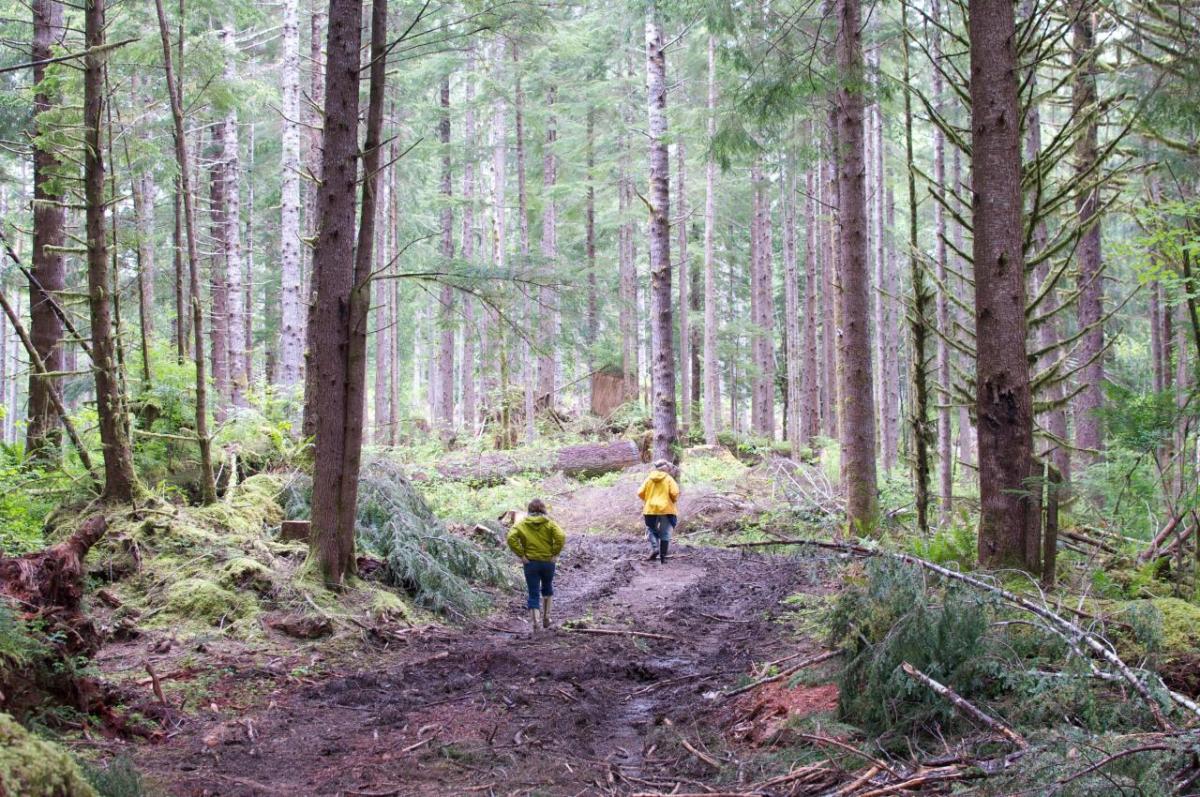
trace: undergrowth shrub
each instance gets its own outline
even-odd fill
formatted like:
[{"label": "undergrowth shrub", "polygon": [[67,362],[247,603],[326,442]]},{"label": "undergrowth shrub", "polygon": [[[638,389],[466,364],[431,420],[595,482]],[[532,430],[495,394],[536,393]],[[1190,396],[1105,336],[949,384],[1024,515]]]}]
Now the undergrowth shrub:
[{"label": "undergrowth shrub", "polygon": [[951,566],[961,571],[972,570],[977,560],[977,540],[975,527],[968,518],[964,517],[951,524],[938,530],[928,538],[908,537],[908,549],[917,557],[945,566]]},{"label": "undergrowth shrub", "polygon": [[[420,605],[431,610],[463,616],[484,611],[490,603],[487,595],[479,589],[480,585],[503,586],[509,583],[508,573],[498,557],[483,550],[472,541],[450,534],[397,464],[384,458],[378,458],[365,463],[360,472],[356,536],[359,546],[384,560],[383,579],[387,584],[404,589]],[[285,498],[291,517],[308,517],[311,510],[311,480],[296,479]]]}]

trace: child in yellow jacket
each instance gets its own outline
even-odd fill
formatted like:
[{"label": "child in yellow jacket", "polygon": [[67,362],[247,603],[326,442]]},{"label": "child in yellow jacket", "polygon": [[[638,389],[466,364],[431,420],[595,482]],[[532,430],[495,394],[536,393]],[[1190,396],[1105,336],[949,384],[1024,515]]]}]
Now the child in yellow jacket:
[{"label": "child in yellow jacket", "polygon": [[659,560],[660,564],[665,564],[667,559],[670,536],[678,521],[676,503],[680,493],[678,485],[669,472],[670,463],[661,459],[654,462],[652,470],[639,489],[638,497],[643,500],[643,516],[651,551],[648,561]]},{"label": "child in yellow jacket", "polygon": [[535,499],[528,504],[526,517],[514,525],[507,537],[507,545],[521,559],[528,592],[527,607],[531,614],[532,633],[537,633],[539,622],[543,628],[549,629],[556,559],[563,549],[566,539],[564,531],[546,515],[547,510],[543,500]]}]

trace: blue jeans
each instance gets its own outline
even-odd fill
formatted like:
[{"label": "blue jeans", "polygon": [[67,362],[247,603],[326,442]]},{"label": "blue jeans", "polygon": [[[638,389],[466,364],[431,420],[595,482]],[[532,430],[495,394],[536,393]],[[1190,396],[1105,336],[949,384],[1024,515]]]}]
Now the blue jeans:
[{"label": "blue jeans", "polygon": [[555,562],[537,561],[532,560],[525,563],[523,567],[528,592],[527,609],[539,609],[541,605],[540,597],[553,597],[553,580],[555,572]]},{"label": "blue jeans", "polygon": [[669,541],[673,530],[676,526],[678,521],[677,515],[643,515],[644,521],[647,531],[647,539],[652,552],[657,552],[659,541]]}]

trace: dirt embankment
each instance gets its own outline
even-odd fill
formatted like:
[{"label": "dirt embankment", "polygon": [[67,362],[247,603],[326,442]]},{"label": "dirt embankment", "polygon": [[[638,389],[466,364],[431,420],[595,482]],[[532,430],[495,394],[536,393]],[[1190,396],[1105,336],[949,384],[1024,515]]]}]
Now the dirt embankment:
[{"label": "dirt embankment", "polygon": [[139,751],[137,764],[172,795],[295,795],[622,794],[717,782],[730,774],[717,772],[718,744],[728,729],[731,709],[714,694],[738,680],[755,663],[780,657],[812,644],[786,641],[772,618],[783,598],[796,591],[822,591],[821,573],[787,560],[699,548],[682,548],[666,566],[642,561],[644,549],[632,536],[619,540],[577,535],[559,564],[555,619],[590,628],[633,630],[666,638],[559,631],[527,639],[522,596],[513,595],[502,612],[471,628],[430,630],[324,682],[265,691],[247,704],[201,714],[165,743]]}]

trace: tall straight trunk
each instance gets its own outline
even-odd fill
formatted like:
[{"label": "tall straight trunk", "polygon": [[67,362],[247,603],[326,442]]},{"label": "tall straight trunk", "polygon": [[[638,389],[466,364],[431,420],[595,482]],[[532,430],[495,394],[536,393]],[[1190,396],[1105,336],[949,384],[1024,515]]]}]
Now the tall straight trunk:
[{"label": "tall straight trunk", "polygon": [[877,521],[876,438],[869,320],[870,304],[866,200],[864,179],[863,60],[861,41],[861,9],[858,0],[837,0],[839,27],[836,50],[840,80],[835,106],[838,121],[839,245],[839,290],[841,298],[841,381],[842,457],[846,483],[848,529],[859,535],[873,532]]},{"label": "tall straight trunk", "polygon": [[303,289],[301,245],[301,201],[300,180],[301,158],[301,116],[298,0],[284,0],[283,13],[281,77],[282,87],[281,118],[281,208],[280,241],[281,308],[279,372],[279,385],[289,389],[301,380],[304,345],[305,312]]},{"label": "tall straight trunk", "polygon": [[[220,126],[224,186],[223,239],[228,319],[229,397],[234,406],[244,406],[247,386],[245,375],[246,350],[242,331],[245,309],[243,278],[244,265],[241,229],[241,164],[237,111],[230,110]],[[237,53],[232,25],[228,23],[222,28],[219,38],[225,51],[224,78],[231,86],[235,80],[235,68]]]},{"label": "tall straight trunk", "polygon": [[[557,160],[555,151],[557,134],[556,123],[553,111],[556,99],[556,89],[552,85],[547,91],[546,100],[547,124],[542,163],[543,187],[543,208],[540,252],[543,263],[541,274],[556,274],[558,253],[557,236],[557,201],[554,196],[557,179]],[[556,353],[558,345],[558,320],[557,298],[553,289],[544,285],[538,289],[538,333],[540,349],[537,365],[537,400],[539,407],[551,408],[555,405],[556,375]]]},{"label": "tall straight trunk", "polygon": [[975,314],[977,341],[977,416],[979,420],[980,495],[979,558],[985,567],[1022,567],[1032,572],[1039,571],[1040,536],[1027,484],[1032,464],[1033,413],[1026,348],[1026,296],[1024,271],[1019,99],[1014,6],[1009,0],[969,0],[971,131],[975,282]]},{"label": "tall straight trunk", "polygon": [[[909,315],[910,357],[910,407],[908,423],[912,448],[914,490],[918,531],[923,535],[929,532],[928,512],[929,504],[929,458],[928,445],[930,438],[927,360],[930,323],[929,295],[924,271],[918,256],[918,231],[916,179],[913,126],[912,91],[906,91],[904,97],[905,137],[907,182],[909,268],[912,297]],[[902,46],[903,82],[906,87],[911,85],[909,46],[906,39]],[[908,0],[902,0],[902,27],[908,31]]]},{"label": "tall straight trunk", "polygon": [[632,188],[625,168],[629,154],[628,138],[624,133],[621,137],[622,158],[619,166],[618,187],[618,211],[621,222],[618,233],[619,291],[619,324],[621,333],[623,381],[626,401],[637,401],[639,390],[639,328],[638,319],[637,272],[633,254],[633,225],[628,217],[631,211]]},{"label": "tall straight trunk", "polygon": [[134,209],[138,271],[137,281],[139,305],[139,325],[144,342],[153,335],[154,321],[153,317],[155,272],[154,241],[154,211],[156,187],[151,175],[137,175],[131,181],[131,192]]},{"label": "tall straight trunk", "polygon": [[666,68],[662,24],[656,0],[650,0],[646,13],[647,95],[649,139],[649,204],[651,209],[649,229],[649,254],[651,277],[651,365],[653,453],[656,458],[674,458],[677,440],[674,372],[670,243],[669,159],[666,139],[667,131],[666,102]]},{"label": "tall straight trunk", "polygon": [[822,312],[823,384],[824,430],[827,437],[840,439],[840,399],[838,341],[838,305],[840,301],[836,274],[839,243],[837,188],[837,172],[833,155],[834,126],[830,125],[828,143],[829,156],[824,162],[824,179],[822,199],[825,210],[822,226],[823,233],[822,260]]},{"label": "tall straight trunk", "polygon": [[1078,357],[1083,364],[1078,377],[1083,388],[1076,398],[1074,409],[1076,437],[1075,444],[1084,465],[1090,464],[1104,448],[1103,426],[1099,413],[1103,405],[1103,386],[1105,382],[1103,308],[1104,297],[1099,186],[1097,176],[1099,115],[1097,109],[1097,47],[1095,39],[1093,16],[1096,8],[1090,0],[1074,0],[1072,4],[1073,26],[1072,50],[1075,73],[1072,102],[1075,118],[1087,121],[1077,136],[1074,146],[1074,164],[1080,189],[1074,200],[1081,236],[1077,247],[1079,292],[1077,303],[1078,327],[1083,333]]},{"label": "tall straight trunk", "polygon": [[[1056,441],[1067,441],[1068,429],[1066,408],[1062,405],[1065,391],[1061,382],[1055,382],[1046,389],[1044,400],[1054,405],[1041,415],[1040,421],[1052,439],[1048,440],[1038,453],[1049,456],[1065,482],[1070,480],[1070,451],[1064,444]],[[1049,350],[1060,340],[1056,292],[1052,291],[1043,301],[1042,313],[1053,313],[1036,328],[1036,347],[1050,352],[1037,363],[1038,370],[1050,367],[1058,353]],[[1041,150],[1041,125],[1039,102],[1033,101],[1028,109],[1025,126],[1026,130],[1025,142],[1027,159],[1031,162],[1037,159]],[[1048,243],[1047,226],[1044,219],[1035,223],[1027,255],[1031,258],[1044,251]],[[1050,261],[1043,259],[1034,270],[1031,294],[1037,295],[1050,277]],[[1029,76],[1030,88],[1036,93],[1037,76]]]},{"label": "tall straight trunk", "polygon": [[689,325],[690,381],[691,416],[690,420],[691,428],[698,431],[703,429],[702,407],[703,397],[703,364],[702,360],[703,342],[702,325],[695,323],[696,319],[702,317],[703,269],[692,267],[689,270],[690,287],[689,292],[689,311],[691,318]]},{"label": "tall straight trunk", "polygon": [[[508,238],[506,204],[508,135],[506,109],[502,96],[496,98],[492,111],[490,138],[492,149],[492,198],[491,205],[492,229],[491,234],[493,263],[498,273],[507,273],[507,244]],[[512,415],[508,400],[506,379],[500,378],[508,374],[507,359],[509,355],[504,340],[505,330],[499,318],[489,315],[489,321],[495,321],[495,334],[489,336],[489,355],[486,359],[497,368],[488,394],[501,387],[494,412],[501,420],[501,438],[503,447],[508,448],[515,444],[516,435],[512,423]],[[504,44],[498,41],[495,48],[493,78],[500,86],[504,59]]]},{"label": "tall straight trunk", "polygon": [[[516,46],[514,43],[512,55],[515,66],[515,94],[514,121],[516,142],[517,169],[520,272],[522,276],[528,276],[530,257],[530,241],[524,125],[524,96]],[[524,413],[526,428],[525,442],[532,442],[537,437],[534,369],[531,347],[527,338],[523,337],[519,346],[524,388]],[[521,289],[527,330],[531,328],[534,314],[527,287]]]},{"label": "tall straight trunk", "polygon": [[175,307],[174,336],[177,363],[182,365],[187,357],[189,334],[189,315],[187,309],[188,302],[186,296],[187,291],[183,231],[183,202],[179,179],[177,176],[174,183],[173,202],[173,229],[174,303]]},{"label": "tall straight trunk", "polygon": [[751,185],[751,220],[749,245],[750,321],[752,327],[750,348],[753,373],[751,381],[751,433],[765,436],[764,395],[765,364],[763,360],[763,341],[764,331],[762,283],[763,253],[763,198],[761,185],[763,181],[760,162],[756,157],[750,173]]},{"label": "tall straight trunk", "polygon": [[[317,241],[321,222],[317,209],[324,160],[322,156],[323,128],[323,109],[326,95],[326,49],[324,45],[328,27],[328,0],[310,0],[309,102],[305,105],[309,110],[306,160],[309,179],[306,183],[305,208],[306,237],[311,241]],[[304,345],[304,392],[302,434],[311,438],[315,433],[315,418],[313,411],[317,386],[310,374],[310,361],[312,357],[317,333],[313,323],[316,312],[316,294],[319,288],[320,274],[314,246],[302,248],[302,258],[306,258],[308,267],[304,272],[302,295],[305,304]]]},{"label": "tall straight trunk", "polygon": [[[716,163],[711,151],[706,158],[705,181],[704,241],[704,417],[705,443],[715,446],[720,428],[720,375],[717,345],[718,341],[716,271],[714,256],[715,210],[715,181]],[[708,138],[711,142],[716,133],[716,93],[715,38],[710,34],[707,47],[708,67],[708,86],[706,104],[707,117],[706,121]]]},{"label": "tall straight trunk", "polygon": [[892,331],[881,340],[881,345],[885,347],[884,357],[885,365],[882,377],[889,397],[887,407],[889,422],[885,430],[886,439],[884,444],[885,458],[890,450],[893,464],[900,448],[902,393],[903,320],[905,314],[899,298],[902,294],[900,282],[900,263],[898,247],[895,242],[895,201],[892,189],[888,187],[885,194],[886,210],[886,230],[890,231],[886,251],[888,262],[885,287],[889,299],[886,304],[885,329]]},{"label": "tall straight trunk", "polygon": [[[50,132],[42,117],[61,103],[60,93],[46,82],[46,65],[39,63],[53,56],[53,46],[61,44],[64,33],[62,4],[56,0],[33,0],[31,4],[33,20],[32,59],[34,91],[33,124],[35,139],[33,151],[33,224],[32,279],[29,286],[30,338],[48,373],[61,373],[64,369],[63,324],[47,299],[47,294],[56,300],[67,285],[63,253],[65,214],[61,189],[57,188],[55,176],[62,166],[52,143],[41,139]],[[62,394],[62,377],[46,377],[31,370],[29,379],[28,419],[26,431],[26,453],[32,461],[48,461],[57,445],[59,420],[51,398],[52,393]],[[15,418],[16,407],[10,405],[9,409]]]},{"label": "tall straight trunk", "polygon": [[794,161],[789,160],[786,164],[786,174],[783,184],[783,248],[785,315],[784,319],[786,346],[785,352],[787,411],[786,421],[787,437],[792,447],[793,455],[797,455],[806,440],[802,428],[803,377],[802,366],[804,354],[796,234],[797,215],[796,198],[798,187]]},{"label": "tall straight trunk", "polygon": [[84,59],[84,185],[86,219],[88,303],[91,320],[91,344],[99,428],[103,451],[105,477],[103,497],[107,501],[126,503],[133,501],[140,491],[133,465],[132,452],[125,421],[125,403],[115,357],[115,344],[110,303],[108,245],[105,226],[106,207],[104,150],[101,126],[104,118],[105,89],[104,82],[105,0],[89,0],[85,9],[85,42],[88,52]]},{"label": "tall straight trunk", "polygon": [[[801,428],[800,433],[802,445],[809,445],[820,432],[820,355],[818,341],[818,311],[820,296],[819,238],[817,229],[818,207],[819,165],[812,165],[805,176],[806,197],[805,210],[806,233],[803,336]],[[812,140],[812,125],[810,121],[806,126],[808,140]]]},{"label": "tall straight trunk", "polygon": [[1166,389],[1167,381],[1166,375],[1168,371],[1164,354],[1166,349],[1163,336],[1164,317],[1166,310],[1161,283],[1158,279],[1152,281],[1149,287],[1148,305],[1150,322],[1153,388],[1155,392],[1161,392]]},{"label": "tall straight trunk", "polygon": [[[189,297],[192,312],[193,356],[196,373],[196,412],[195,425],[201,462],[201,501],[208,505],[216,501],[216,491],[208,426],[208,380],[204,354],[203,309],[200,294],[199,258],[197,242],[195,202],[192,184],[192,160],[186,137],[180,84],[176,79],[170,44],[170,36],[162,0],[155,0],[156,10],[164,58],[164,67],[172,115],[174,141],[185,234],[189,284]],[[182,55],[183,40],[178,44]]]},{"label": "tall straight trunk", "polygon": [[365,402],[366,340],[370,301],[370,268],[372,262],[386,68],[386,0],[374,0],[372,7],[369,83],[370,87],[363,164],[364,179],[360,222],[356,233],[359,95],[362,0],[329,0],[328,71],[324,112],[323,173],[317,208],[321,223],[313,258],[320,266],[314,320],[320,329],[310,363],[316,372],[314,480],[312,507],[312,547],[325,583],[339,586],[354,569],[354,533]]},{"label": "tall straight trunk", "polygon": [[[936,338],[937,430],[937,447],[939,486],[939,522],[944,524],[949,520],[953,501],[953,479],[951,363],[951,353],[947,341],[953,333],[950,320],[950,301],[947,293],[950,288],[947,267],[946,223],[943,205],[945,198],[945,142],[941,127],[933,125],[933,190],[936,196],[933,204],[935,241],[934,262],[936,279],[935,308],[935,322],[939,333]],[[935,22],[932,28],[933,58],[940,64],[942,59],[941,44],[941,14],[938,0],[933,0],[930,12]],[[940,69],[934,69],[932,76],[932,100],[937,113],[943,116],[943,81]]]},{"label": "tall straight trunk", "polygon": [[[960,461],[973,467],[976,461],[974,425],[971,416],[971,408],[964,403],[960,403],[958,409],[958,457]],[[972,265],[956,253],[955,258],[956,269],[960,276],[954,277],[954,288],[959,301],[955,311],[958,326],[974,329],[969,313],[961,307],[969,304],[967,275],[971,272]],[[958,147],[954,147],[952,158],[952,182],[959,196],[969,196],[969,186],[962,180],[962,153]],[[954,248],[959,252],[965,252],[965,229],[963,224],[956,222],[953,227]],[[960,352],[958,356],[960,369],[965,372],[973,369],[974,363],[967,354]]]},{"label": "tall straight trunk", "polygon": [[[394,280],[372,279],[372,288],[374,295],[372,306],[374,314],[374,388],[373,392],[374,420],[373,442],[377,445],[386,445],[395,419],[390,415],[390,386],[396,355],[391,346],[392,338],[392,308],[391,297]],[[375,260],[374,271],[378,274],[388,264],[390,232],[388,223],[391,197],[387,180],[381,174],[377,182],[378,204],[386,224],[377,227],[375,238]]]},{"label": "tall straight trunk", "polygon": [[592,347],[589,359],[589,369],[594,371],[597,367],[594,346],[600,332],[599,310],[600,306],[598,284],[595,215],[595,122],[596,108],[590,105],[587,112],[586,129],[586,179],[587,183],[585,205],[585,254],[587,261],[587,300],[585,326],[589,343]]},{"label": "tall straight trunk", "polygon": [[216,399],[215,413],[218,421],[224,420],[230,395],[229,362],[229,325],[227,267],[226,256],[229,250],[225,243],[226,225],[224,164],[219,145],[210,172],[209,218],[214,247],[210,260],[210,309],[212,331],[210,341],[210,355]]},{"label": "tall straight trunk", "polygon": [[[244,265],[242,285],[244,294],[242,319],[243,351],[243,372],[247,389],[254,384],[253,356],[254,352],[254,326],[253,319],[260,315],[256,311],[253,294],[254,282],[254,240],[255,198],[253,174],[254,170],[255,142],[254,125],[250,124],[248,128],[247,142],[246,191],[246,204],[245,221],[243,225],[244,255],[243,261]],[[265,312],[274,315],[273,303],[264,307]]]},{"label": "tall straight trunk", "polygon": [[[888,473],[895,467],[897,455],[897,434],[899,398],[897,393],[899,385],[897,364],[891,352],[897,337],[893,334],[895,318],[895,272],[887,242],[891,226],[888,220],[890,202],[885,161],[885,143],[882,105],[876,103],[874,133],[876,238],[875,242],[876,274],[875,286],[876,330],[876,347],[879,352],[879,367],[876,372],[880,384],[877,393],[881,398],[881,406],[877,408],[880,420],[881,447],[883,466]],[[878,55],[874,66],[878,67]]]},{"label": "tall straight trunk", "polygon": [[[460,250],[463,261],[470,266],[476,256],[475,247],[475,201],[476,125],[474,105],[475,99],[474,73],[476,66],[475,50],[473,45],[468,45],[467,53],[464,104],[464,139],[466,154],[463,165],[463,203]],[[474,433],[478,419],[475,364],[475,343],[476,337],[474,300],[468,296],[463,296],[463,326],[461,360],[462,419],[464,427],[468,434]]]},{"label": "tall straight trunk", "polygon": [[[440,341],[438,351],[436,379],[437,389],[434,407],[435,421],[443,435],[452,430],[454,425],[454,355],[455,333],[454,329],[455,295],[453,288],[448,284],[443,284],[440,291],[438,324]],[[451,268],[454,255],[452,192],[452,159],[450,150],[451,132],[450,112],[451,102],[450,76],[447,72],[442,79],[440,89],[440,102],[439,139],[442,148],[440,193],[443,201],[440,217],[441,238],[440,253],[447,271]]]},{"label": "tall straight trunk", "polygon": [[691,338],[689,313],[690,305],[690,265],[688,261],[688,223],[688,209],[686,189],[686,149],[684,140],[680,138],[676,143],[678,185],[677,189],[679,222],[677,230],[679,273],[679,377],[682,388],[681,393],[682,434],[687,438],[691,423]]}]

